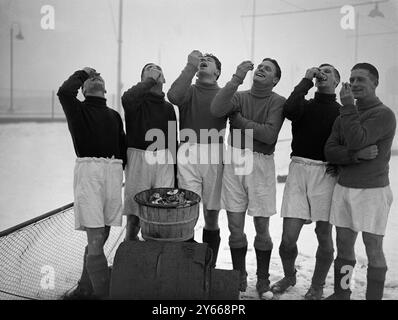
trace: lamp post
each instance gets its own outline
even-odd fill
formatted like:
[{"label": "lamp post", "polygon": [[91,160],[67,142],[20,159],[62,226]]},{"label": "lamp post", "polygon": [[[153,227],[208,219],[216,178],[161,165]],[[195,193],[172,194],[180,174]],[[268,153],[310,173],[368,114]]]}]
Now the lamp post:
[{"label": "lamp post", "polygon": [[117,68],[117,79],[116,100],[116,107],[118,112],[120,113],[121,111],[121,99],[122,83],[121,79],[122,57],[122,44],[123,40],[122,36],[123,16],[123,0],[119,0],[119,18],[118,39],[118,47]]},{"label": "lamp post", "polygon": [[255,33],[256,11],[256,0],[253,0],[253,5],[252,9],[253,9],[252,17],[253,17],[252,21],[251,44],[251,57],[250,57],[252,62],[254,63],[255,47]]},{"label": "lamp post", "polygon": [[[253,5],[252,9],[253,9],[252,17],[252,21],[251,40],[251,51],[250,58],[253,64],[254,63],[255,55],[255,33],[256,15],[256,0],[253,0]],[[254,76],[254,71],[252,74],[252,80]]]},{"label": "lamp post", "polygon": [[359,33],[359,13],[357,12],[355,16],[355,35],[354,52],[354,64],[356,64],[358,59],[358,51]]},{"label": "lamp post", "polygon": [[368,15],[368,16],[373,18],[376,17],[383,17],[384,19],[384,14],[379,10],[378,6],[378,2],[375,3],[375,8],[370,11]]},{"label": "lamp post", "polygon": [[13,88],[13,51],[14,31],[14,26],[18,26],[18,32],[15,37],[15,38],[19,40],[23,40],[24,38],[22,34],[21,29],[19,23],[15,22],[11,24],[10,31],[10,105],[9,112],[13,112],[14,111],[13,100],[14,89]]}]

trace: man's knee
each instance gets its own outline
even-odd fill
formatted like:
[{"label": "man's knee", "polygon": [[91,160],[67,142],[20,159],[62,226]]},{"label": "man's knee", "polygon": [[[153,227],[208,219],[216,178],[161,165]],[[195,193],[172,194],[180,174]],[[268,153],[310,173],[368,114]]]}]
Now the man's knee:
[{"label": "man's knee", "polygon": [[244,212],[240,213],[234,212],[227,212],[228,223],[228,227],[231,233],[236,232],[241,232],[243,233],[245,222],[245,214]]},{"label": "man's knee", "polygon": [[301,231],[301,229],[304,223],[304,219],[292,218],[284,218],[283,221],[283,228],[281,245],[288,250],[294,249],[296,246],[299,235]]},{"label": "man's knee", "polygon": [[281,243],[283,246],[284,247],[288,249],[291,249],[295,247],[297,243],[297,237],[293,234],[290,233],[286,231],[284,231],[282,235],[282,239]]},{"label": "man's knee", "polygon": [[254,241],[254,248],[265,251],[272,250],[273,246],[273,243],[271,238],[269,234],[256,234]]},{"label": "man's knee", "polygon": [[208,210],[204,209],[204,215],[205,225],[205,229],[210,230],[218,230],[219,228],[218,222],[219,212],[218,210]]},{"label": "man's knee", "polygon": [[88,255],[99,255],[103,253],[103,249],[105,242],[107,238],[107,233],[105,229],[106,228],[101,228],[101,230],[89,230],[87,231],[88,237]]},{"label": "man's knee", "polygon": [[382,250],[383,241],[383,237],[379,235],[372,234],[364,232],[363,235],[363,239],[366,249],[375,250]]},{"label": "man's knee", "polygon": [[315,230],[316,235],[318,240],[319,246],[325,249],[333,250],[332,230],[332,226],[327,222],[317,222]]},{"label": "man's knee", "polygon": [[269,231],[269,218],[263,217],[254,217],[253,220],[255,227],[256,231],[259,233],[268,233]]},{"label": "man's knee", "polygon": [[336,244],[338,253],[338,256],[350,260],[354,260],[355,258],[355,250],[354,250],[357,233],[349,229],[345,228],[336,228],[337,230]]},{"label": "man's knee", "polygon": [[353,253],[354,247],[350,241],[346,241],[347,239],[339,237],[337,237],[336,240],[336,246],[339,254],[346,256],[347,252],[349,254]]},{"label": "man's knee", "polygon": [[297,242],[301,228],[297,227],[296,223],[294,222],[300,223],[299,219],[295,219],[295,220],[291,219],[287,220],[285,217],[284,221],[284,225],[283,229],[281,245],[288,250],[296,247]]},{"label": "man's knee", "polygon": [[384,260],[383,257],[384,257],[383,248],[383,236],[364,232],[363,235],[363,240],[366,250],[369,262],[372,265],[376,264],[377,266],[381,261],[379,260]]},{"label": "man's knee", "polygon": [[246,234],[243,232],[231,232],[230,236],[229,237],[229,246],[232,248],[241,248],[247,246],[248,243],[247,240]]},{"label": "man's knee", "polygon": [[246,236],[244,232],[245,216],[245,212],[239,213],[228,212],[228,227],[230,232],[229,241],[229,246],[232,248],[239,248],[247,246],[247,240]]},{"label": "man's knee", "polygon": [[255,226],[256,234],[254,242],[254,247],[257,249],[266,251],[268,250],[272,250],[273,245],[271,237],[269,231],[269,218],[263,217],[254,217],[253,221]]}]

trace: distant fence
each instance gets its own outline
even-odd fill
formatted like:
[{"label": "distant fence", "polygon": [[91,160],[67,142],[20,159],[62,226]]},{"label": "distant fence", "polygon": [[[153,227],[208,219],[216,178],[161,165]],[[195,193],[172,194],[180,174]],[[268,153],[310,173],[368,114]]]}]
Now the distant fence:
[{"label": "distant fence", "polygon": [[[57,96],[57,90],[29,90],[15,89],[13,93],[13,103],[11,107],[10,90],[6,88],[0,88],[0,119],[19,119],[23,118],[30,119],[28,118],[55,120],[65,120],[65,116],[62,108]],[[115,106],[115,94],[108,94],[107,97],[109,106]],[[84,100],[83,96],[79,93],[78,99]]]}]

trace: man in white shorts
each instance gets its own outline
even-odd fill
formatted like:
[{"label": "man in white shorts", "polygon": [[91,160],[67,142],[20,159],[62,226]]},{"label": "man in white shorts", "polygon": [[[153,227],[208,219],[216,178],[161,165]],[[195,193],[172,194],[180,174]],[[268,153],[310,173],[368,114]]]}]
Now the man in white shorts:
[{"label": "man in white shorts", "polygon": [[[169,141],[169,121],[173,122],[176,129],[176,118],[173,106],[164,99],[165,95],[162,90],[165,79],[161,67],[152,63],[148,63],[143,68],[141,74],[141,81],[125,92],[122,97],[122,105],[125,111],[127,142],[127,155],[126,178],[124,193],[124,214],[127,215],[126,240],[136,240],[140,229],[139,216],[139,207],[133,197],[138,193],[148,189],[164,187],[174,187],[175,181],[174,167],[176,148],[176,132],[171,133],[175,140]],[[151,129],[155,136],[160,132],[164,137],[154,144],[151,140]]]},{"label": "man in white shorts", "polygon": [[[324,283],[333,259],[333,244],[331,232],[332,228],[329,222],[330,208],[333,191],[336,181],[335,175],[329,174],[324,152],[324,146],[329,136],[334,122],[339,113],[339,105],[336,101],[335,90],[340,81],[340,76],[337,70],[331,64],[324,64],[308,69],[304,77],[294,89],[284,105],[284,114],[286,118],[292,121],[292,145],[291,161],[283,196],[281,214],[283,218],[283,228],[282,239],[279,250],[285,277],[271,286],[273,293],[283,293],[290,287],[296,285],[296,276],[295,261],[298,254],[297,241],[302,227],[308,220],[316,222],[315,232],[318,240],[318,248],[316,254],[316,263],[310,288],[304,298],[308,300],[320,300],[322,296]],[[313,99],[306,100],[305,97],[314,85],[314,79],[317,90]]]},{"label": "man in white shorts", "polygon": [[[126,144],[123,123],[119,114],[114,110],[106,106],[105,92],[105,82],[93,68],[85,68],[77,71],[67,80],[63,83],[58,92],[59,99],[65,113],[77,157],[74,173],[74,202],[75,226],[77,230],[83,230],[87,231],[88,244],[84,255],[83,272],[78,287],[69,298],[90,298],[93,292],[95,298],[103,299],[108,297],[110,277],[107,260],[104,254],[103,248],[109,234],[111,226],[122,226],[122,201],[121,194],[123,178],[123,168],[126,162]],[[81,86],[85,99],[82,103],[77,98],[78,91]]]},{"label": "man in white shorts", "polygon": [[396,119],[393,111],[382,103],[377,97],[375,92],[379,81],[379,75],[377,69],[369,63],[358,63],[352,68],[349,83],[343,83],[340,95],[342,106],[340,110],[340,115],[336,120],[331,135],[326,143],[325,150],[326,159],[331,163],[339,164],[339,176],[333,194],[330,219],[330,223],[336,226],[337,257],[334,262],[334,294],[327,299],[344,300],[349,300],[351,294],[350,285],[353,269],[356,263],[354,247],[358,232],[362,232],[368,260],[366,299],[371,300],[382,300],[387,269],[386,260],[382,248],[388,215],[392,201],[392,194],[389,184],[389,162],[391,154],[391,149],[396,127]]},{"label": "man in white shorts", "polygon": [[[221,238],[218,222],[219,211],[221,207],[220,201],[223,166],[222,159],[223,142],[227,117],[218,118],[213,116],[210,111],[210,104],[220,88],[216,82],[221,73],[221,63],[216,56],[209,54],[202,55],[201,51],[195,50],[189,54],[187,63],[181,74],[173,83],[167,95],[170,102],[178,106],[179,112],[180,134],[180,145],[177,156],[177,178],[179,187],[192,191],[201,196],[205,223],[201,240],[209,245],[213,253],[211,265],[215,268]],[[197,81],[192,85],[192,80],[196,74]],[[212,137],[207,133],[214,133]]]},{"label": "man in white shorts", "polygon": [[[279,82],[281,75],[281,70],[276,60],[267,57],[258,66],[254,73],[252,86],[250,90],[237,92],[238,87],[242,84],[248,71],[253,69],[253,62],[245,61],[240,64],[232,78],[213,100],[211,110],[214,115],[220,117],[228,116],[230,120],[230,130],[229,153],[230,157],[224,168],[222,192],[222,199],[227,211],[230,234],[229,239],[233,268],[240,271],[240,292],[246,291],[247,285],[246,259],[247,247],[247,240],[244,230],[246,213],[253,217],[256,233],[254,244],[257,262],[257,281],[256,288],[260,296],[270,290],[269,283],[269,264],[273,245],[269,232],[269,218],[276,213],[276,192],[275,167],[273,155],[279,132],[283,123],[283,105],[286,99],[273,91],[273,87]],[[244,167],[239,163],[239,159],[243,159]]]}]

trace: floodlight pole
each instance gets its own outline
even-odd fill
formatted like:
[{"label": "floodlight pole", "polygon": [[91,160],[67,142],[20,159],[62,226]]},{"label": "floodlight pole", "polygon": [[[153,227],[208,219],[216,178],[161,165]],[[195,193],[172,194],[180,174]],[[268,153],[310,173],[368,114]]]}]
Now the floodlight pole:
[{"label": "floodlight pole", "polygon": [[354,64],[356,64],[358,59],[358,52],[359,34],[359,13],[357,12],[355,16],[355,35],[354,52]]},{"label": "floodlight pole", "polygon": [[117,69],[117,79],[116,100],[116,107],[118,112],[120,113],[121,111],[121,97],[122,85],[121,78],[122,56],[122,37],[123,15],[123,0],[119,0],[119,20],[118,41],[118,48]]},{"label": "floodlight pole", "polygon": [[17,39],[22,40],[23,38],[20,25],[16,22],[13,22],[10,27],[10,106],[8,111],[11,113],[14,112],[14,51],[13,47],[14,41],[14,25],[18,26],[18,33],[16,36]]},{"label": "floodlight pole", "polygon": [[13,85],[13,36],[14,38],[13,29],[13,25],[11,25],[10,32],[10,103],[9,112],[13,113],[12,112],[14,111],[13,106],[13,90],[14,92]]}]

